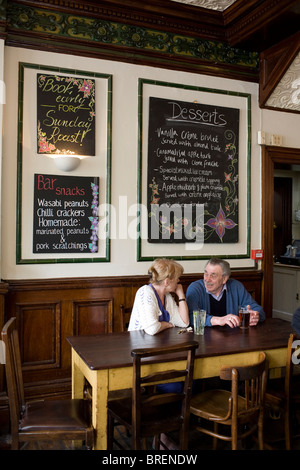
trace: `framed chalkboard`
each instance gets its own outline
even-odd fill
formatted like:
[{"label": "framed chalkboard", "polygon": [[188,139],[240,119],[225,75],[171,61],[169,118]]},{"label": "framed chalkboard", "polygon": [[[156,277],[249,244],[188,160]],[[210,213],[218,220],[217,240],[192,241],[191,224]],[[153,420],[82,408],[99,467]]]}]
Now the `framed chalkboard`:
[{"label": "framed chalkboard", "polygon": [[248,257],[250,244],[250,184],[251,96],[246,94],[140,79],[140,97],[139,188],[140,218],[138,250],[138,260],[146,260],[161,256],[183,259],[207,258],[213,255],[225,257]]},{"label": "framed chalkboard", "polygon": [[64,76],[57,74],[50,74],[42,73],[37,75],[37,153],[48,154],[70,154],[95,156],[95,79],[85,78],[70,76]]},{"label": "framed chalkboard", "polygon": [[[147,170],[148,180],[148,241],[152,243],[180,243],[195,242],[197,232],[203,230],[203,243],[236,243],[238,239],[238,183],[239,109],[207,105],[199,103],[149,97],[148,164]],[[197,212],[202,215],[202,204],[204,211],[204,219],[197,217]]]},{"label": "framed chalkboard", "polygon": [[[112,99],[112,76],[108,74],[61,68],[49,65],[19,63],[19,102],[18,141],[17,207],[16,234],[17,239],[16,258],[17,264],[83,263],[106,262],[110,260],[111,143]],[[80,165],[68,174],[54,164],[57,155],[66,154],[79,154]]]},{"label": "framed chalkboard", "polygon": [[99,219],[98,215],[99,203],[99,178],[95,177],[67,176],[36,174],[34,176],[34,210],[33,243],[33,253],[94,253],[98,251],[98,227]]}]

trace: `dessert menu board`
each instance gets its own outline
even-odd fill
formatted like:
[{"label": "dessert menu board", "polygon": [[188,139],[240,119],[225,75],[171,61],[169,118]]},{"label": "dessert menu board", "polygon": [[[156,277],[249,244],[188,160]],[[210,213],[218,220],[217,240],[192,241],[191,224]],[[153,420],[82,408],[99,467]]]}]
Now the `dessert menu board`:
[{"label": "dessert menu board", "polygon": [[68,77],[57,75],[37,74],[37,153],[42,154],[70,154],[95,156],[95,80],[88,78]]},{"label": "dessert menu board", "polygon": [[33,229],[33,253],[96,253],[98,250],[98,219],[99,197],[99,177],[63,176],[39,174],[34,174],[34,206]]},{"label": "dessert menu board", "polygon": [[190,102],[150,97],[149,102],[148,152],[147,177],[148,241],[152,243],[179,243],[194,242],[197,238],[197,233],[202,233],[204,243],[238,243],[238,185],[239,109],[204,104],[197,102]]}]

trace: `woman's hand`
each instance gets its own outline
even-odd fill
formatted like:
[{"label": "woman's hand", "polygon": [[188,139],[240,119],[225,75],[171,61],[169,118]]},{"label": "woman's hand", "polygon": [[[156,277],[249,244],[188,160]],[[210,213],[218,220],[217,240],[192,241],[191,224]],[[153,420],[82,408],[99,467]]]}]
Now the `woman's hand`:
[{"label": "woman's hand", "polygon": [[177,284],[177,286],[175,292],[179,299],[184,298],[185,298],[185,296],[182,285],[181,284]]}]

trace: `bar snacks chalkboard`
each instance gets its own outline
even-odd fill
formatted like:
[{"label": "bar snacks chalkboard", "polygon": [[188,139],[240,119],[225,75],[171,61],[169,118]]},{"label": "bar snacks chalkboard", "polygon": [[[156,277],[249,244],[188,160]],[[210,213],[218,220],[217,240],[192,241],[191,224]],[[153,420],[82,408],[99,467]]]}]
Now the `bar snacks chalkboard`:
[{"label": "bar snacks chalkboard", "polygon": [[96,253],[98,250],[98,218],[99,196],[99,177],[62,176],[39,174],[34,174],[34,216],[33,239],[33,253]]},{"label": "bar snacks chalkboard", "polygon": [[[207,243],[238,243],[238,159],[239,137],[239,109],[207,105],[196,102],[188,102],[150,97],[149,112],[147,195],[149,219],[148,228],[148,242],[153,243],[179,243],[194,242],[198,231],[203,232],[203,241]],[[202,217],[198,217],[199,213],[198,209],[202,204]],[[183,208],[190,208],[187,212]]]},{"label": "bar snacks chalkboard", "polygon": [[95,156],[95,80],[88,78],[82,78],[68,77],[56,75],[37,74],[37,153],[58,154],[70,154]]}]

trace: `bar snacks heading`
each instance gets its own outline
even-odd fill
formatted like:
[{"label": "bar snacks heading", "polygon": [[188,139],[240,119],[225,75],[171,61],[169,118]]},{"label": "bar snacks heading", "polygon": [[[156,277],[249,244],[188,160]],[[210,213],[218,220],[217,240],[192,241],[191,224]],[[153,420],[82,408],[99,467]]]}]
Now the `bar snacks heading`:
[{"label": "bar snacks heading", "polygon": [[33,253],[94,253],[98,251],[98,219],[99,197],[99,178],[95,177],[76,177],[51,175],[35,174],[34,199]]}]

